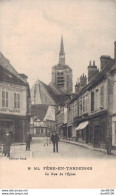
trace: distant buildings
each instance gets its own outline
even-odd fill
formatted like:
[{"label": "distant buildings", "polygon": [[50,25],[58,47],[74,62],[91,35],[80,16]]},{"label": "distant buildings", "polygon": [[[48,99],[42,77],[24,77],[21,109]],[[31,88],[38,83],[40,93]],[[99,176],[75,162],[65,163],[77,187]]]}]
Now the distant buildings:
[{"label": "distant buildings", "polygon": [[[100,70],[96,67],[95,61],[91,62],[90,60],[88,67],[88,78],[83,73],[78,81],[75,86],[75,94],[72,93],[72,70],[69,66],[65,64],[65,55],[64,51],[63,38],[61,38],[61,43],[59,57],[59,63],[52,68],[52,79],[51,84],[47,85],[42,82],[38,80],[34,85],[31,90],[32,104],[42,104],[52,106],[54,109],[54,125],[53,129],[57,130],[61,138],[80,142],[92,145],[94,147],[102,148],[106,148],[112,145],[115,149],[116,145],[116,41],[114,47],[114,56],[113,60],[110,56],[100,56]],[[47,124],[47,120],[50,121],[50,116],[49,114],[46,120],[42,119],[41,121],[36,113],[34,120],[34,126],[38,122],[40,122],[40,126],[36,128],[38,128],[41,136],[40,128],[41,130],[44,123],[45,128],[50,130],[51,126]],[[35,107],[36,110],[38,106],[34,105]],[[45,129],[44,133],[48,131]]]},{"label": "distant buildings", "polygon": [[31,109],[30,89],[27,81],[27,77],[23,74],[19,74],[13,67],[7,59],[0,52],[0,143],[2,140],[3,134],[5,133],[6,129],[8,129],[13,137],[13,141],[16,142],[24,142],[25,140],[25,135],[27,131],[29,128]]},{"label": "distant buildings", "polygon": [[115,149],[116,145],[116,43],[115,41],[114,54],[114,59],[110,58],[110,56],[101,56],[100,61],[101,59],[100,72],[94,62],[89,64],[88,69],[88,84],[87,82],[87,78],[84,74],[80,77],[80,81],[75,85],[76,96],[69,101],[65,101],[63,106],[57,107],[56,118],[57,126],[60,126],[59,133],[62,138],[89,144],[95,147],[105,148],[111,144]]},{"label": "distant buildings", "polygon": [[[69,66],[65,64],[65,55],[64,51],[63,38],[61,38],[61,43],[59,57],[59,63],[52,68],[52,75],[51,82],[47,85],[41,81],[39,80],[37,80],[31,89],[31,93],[32,109],[32,116],[34,111],[36,114],[36,120],[33,117],[32,121],[34,119],[34,122],[32,126],[32,122],[31,124],[31,130],[33,126],[33,132],[39,132],[38,135],[39,136],[43,135],[41,134],[45,135],[48,130],[51,131],[56,130],[56,121],[55,123],[56,117],[55,119],[56,115],[55,114],[57,105],[61,104],[65,102],[65,100],[69,99],[71,94],[72,94],[72,70]],[[51,116],[50,114],[48,118],[47,116],[47,121],[46,121],[42,118],[40,119],[37,113],[37,112],[40,112],[39,109],[41,110],[40,105],[43,107],[49,106],[49,110],[53,110],[54,119],[55,120],[51,120]],[[34,131],[36,122],[38,123],[36,130],[35,129]],[[46,129],[43,134],[40,130],[41,129],[43,133],[43,131],[42,128]],[[48,122],[49,120],[49,124]]]},{"label": "distant buildings", "polygon": [[32,109],[31,114],[32,112],[31,116],[30,127],[31,134],[34,136],[39,136],[43,137],[49,135],[50,132],[55,130],[55,111],[54,106],[47,105],[43,104],[36,104],[38,105],[34,104],[36,105],[32,105]]}]

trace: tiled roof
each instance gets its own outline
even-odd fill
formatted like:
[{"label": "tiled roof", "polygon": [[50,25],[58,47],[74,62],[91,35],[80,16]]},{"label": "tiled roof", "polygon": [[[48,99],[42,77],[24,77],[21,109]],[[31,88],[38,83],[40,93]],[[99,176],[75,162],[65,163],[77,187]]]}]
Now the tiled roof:
[{"label": "tiled roof", "polygon": [[70,100],[70,95],[64,94],[61,92],[61,94],[56,94],[54,90],[53,91],[53,87],[52,89],[49,85],[47,85],[41,81],[39,81],[43,84],[41,85],[44,85],[45,88],[51,97],[52,97],[56,104],[64,104],[64,102],[68,100],[69,98]]},{"label": "tiled roof", "polygon": [[32,105],[31,108],[31,115],[33,116],[37,116],[37,119],[40,119],[40,121],[43,121],[44,118],[48,109],[49,105],[41,104],[34,104],[36,105]]},{"label": "tiled roof", "polygon": [[10,72],[2,66],[1,65],[0,63],[0,81],[5,82],[13,83],[21,85],[26,85],[29,83],[24,83],[24,81],[20,80],[19,77],[18,77]]},{"label": "tiled roof", "polygon": [[11,73],[17,77],[22,81],[26,83],[25,81],[18,73],[10,63],[10,61],[6,58],[4,56],[0,51],[0,65]]},{"label": "tiled roof", "polygon": [[41,81],[38,82],[42,82],[41,83],[44,87],[48,93],[52,98],[55,102],[56,103],[60,102],[59,101],[59,96],[61,95],[57,95],[50,86],[46,84]]}]

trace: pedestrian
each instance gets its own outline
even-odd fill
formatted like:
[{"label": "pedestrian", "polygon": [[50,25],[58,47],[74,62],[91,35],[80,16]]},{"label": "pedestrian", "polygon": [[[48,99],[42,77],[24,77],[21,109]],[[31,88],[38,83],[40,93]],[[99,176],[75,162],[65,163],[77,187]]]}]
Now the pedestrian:
[{"label": "pedestrian", "polygon": [[3,145],[4,143],[3,148],[3,154],[8,157],[10,157],[10,149],[12,141],[12,138],[10,134],[9,135],[9,130],[7,129],[4,136],[3,137]]},{"label": "pedestrian", "polygon": [[47,145],[48,147],[49,140],[47,136],[45,136],[44,141],[44,146]]},{"label": "pedestrian", "polygon": [[51,137],[51,138],[53,145],[53,152],[56,152],[54,151],[58,152],[58,145],[59,137],[57,133],[55,132],[54,131]]},{"label": "pedestrian", "polygon": [[27,132],[26,139],[26,151],[29,150],[30,152],[30,142],[32,141],[32,137],[30,133],[31,132]]}]

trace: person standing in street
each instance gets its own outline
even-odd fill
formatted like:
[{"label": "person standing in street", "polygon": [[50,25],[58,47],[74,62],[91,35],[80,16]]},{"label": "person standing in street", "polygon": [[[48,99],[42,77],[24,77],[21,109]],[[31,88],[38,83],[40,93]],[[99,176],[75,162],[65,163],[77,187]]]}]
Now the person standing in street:
[{"label": "person standing in street", "polygon": [[5,135],[3,137],[3,145],[4,143],[3,148],[3,154],[8,157],[10,157],[10,149],[12,141],[12,138],[10,134],[9,133],[8,129],[7,128]]},{"label": "person standing in street", "polygon": [[30,142],[32,141],[32,137],[30,133],[28,132],[27,131],[26,140],[26,151],[29,150],[30,152]]},{"label": "person standing in street", "polygon": [[57,133],[55,132],[54,131],[51,137],[51,138],[53,145],[53,152],[56,152],[54,151],[58,152],[58,145],[59,137]]},{"label": "person standing in street", "polygon": [[49,140],[47,136],[45,136],[44,139],[44,146],[47,145],[48,147]]}]

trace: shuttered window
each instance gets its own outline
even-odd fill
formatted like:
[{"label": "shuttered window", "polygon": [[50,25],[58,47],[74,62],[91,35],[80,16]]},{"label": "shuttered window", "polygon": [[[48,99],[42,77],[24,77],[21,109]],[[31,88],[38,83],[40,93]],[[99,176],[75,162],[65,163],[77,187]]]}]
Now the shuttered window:
[{"label": "shuttered window", "polygon": [[8,92],[6,91],[2,91],[2,107],[8,107]]},{"label": "shuttered window", "polygon": [[100,106],[103,107],[104,107],[104,86],[101,86],[100,91]]},{"label": "shuttered window", "polygon": [[91,92],[91,111],[94,111],[94,92]]},{"label": "shuttered window", "polygon": [[19,110],[20,106],[20,94],[18,93],[14,93],[14,108],[18,108]]}]

